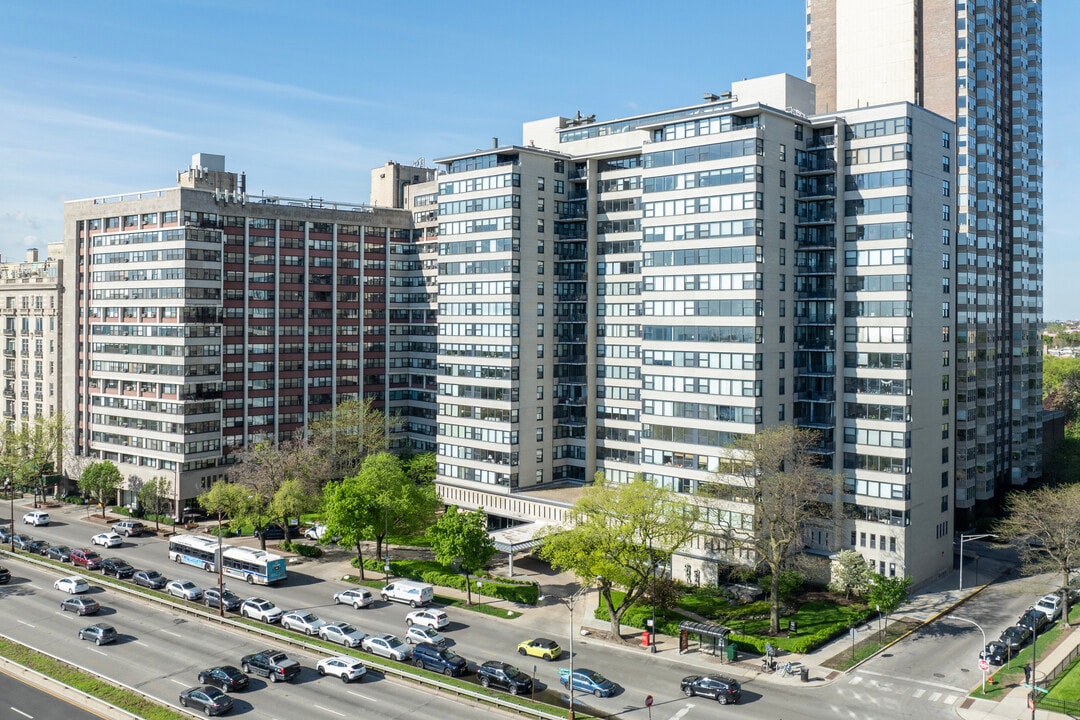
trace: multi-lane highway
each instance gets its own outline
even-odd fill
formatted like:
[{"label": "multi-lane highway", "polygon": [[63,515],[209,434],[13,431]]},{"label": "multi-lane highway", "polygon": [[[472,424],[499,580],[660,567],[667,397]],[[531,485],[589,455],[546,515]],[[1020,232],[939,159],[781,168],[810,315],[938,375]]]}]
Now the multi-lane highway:
[{"label": "multi-lane highway", "polygon": [[[742,666],[720,665],[717,659],[691,655],[649,655],[639,649],[580,639],[575,645],[575,666],[592,668],[615,680],[624,689],[610,699],[584,698],[599,713],[645,720],[716,718],[717,708],[712,700],[682,697],[678,680],[691,673],[728,671],[743,682],[743,701],[760,717],[863,718],[878,720],[951,717],[953,707],[978,680],[976,661],[981,639],[973,627],[940,620],[860,669],[829,684],[765,678]],[[16,564],[12,585],[0,587],[5,617],[14,618],[11,634],[28,645],[43,648],[171,703],[182,688],[195,684],[197,670],[216,664],[239,664],[240,655],[275,643],[237,631],[231,631],[180,612],[99,587],[93,595],[107,608],[99,618],[118,627],[122,642],[100,648],[76,640],[76,630],[87,621],[59,611],[60,594],[52,589],[53,574]],[[375,680],[349,686],[318,676],[313,670],[317,655],[296,654],[306,669],[296,684],[272,686],[255,679],[253,690],[236,694],[237,708],[249,710],[253,717],[291,718],[297,716],[334,717],[366,707],[391,715],[438,712],[448,719],[476,717],[477,709],[445,699],[424,688],[374,676]],[[555,638],[567,649],[569,617],[552,628],[550,616],[505,620],[450,608],[451,625],[447,633],[459,653],[474,663],[494,658],[514,663],[529,673],[535,664],[538,684],[560,691],[557,668],[567,665],[566,659],[549,663],[515,655],[518,641],[538,634]],[[346,585],[305,572],[315,566],[303,564],[290,570],[286,584],[271,588],[232,587],[243,596],[255,593],[272,600],[285,610],[308,609],[327,620],[348,620],[365,632],[403,633],[407,606],[381,603],[363,611],[333,604],[332,594]],[[996,637],[1036,596],[1053,586],[1050,579],[1026,579],[992,587],[965,605],[962,614],[981,623],[989,637]],[[166,542],[157,538],[137,538],[102,554],[122,556],[138,568],[155,567],[172,578],[185,577],[207,587],[217,578],[167,561]],[[86,546],[99,526],[57,513],[53,526],[27,529],[35,536],[74,546]],[[643,702],[647,694],[655,699],[650,713]]]}]

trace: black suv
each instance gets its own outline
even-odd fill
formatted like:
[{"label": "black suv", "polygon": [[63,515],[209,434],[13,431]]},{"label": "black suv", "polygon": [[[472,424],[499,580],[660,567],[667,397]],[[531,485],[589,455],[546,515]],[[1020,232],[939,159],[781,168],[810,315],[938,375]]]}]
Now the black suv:
[{"label": "black suv", "polygon": [[268,678],[270,682],[289,681],[300,673],[301,667],[298,662],[289,658],[284,652],[275,650],[265,650],[260,652],[242,657],[241,662],[242,669],[246,673],[252,673]]},{"label": "black suv", "polygon": [[530,677],[515,667],[506,663],[497,661],[488,661],[477,667],[476,673],[480,683],[485,688],[492,686],[505,689],[512,695],[531,692],[532,682]]},{"label": "black suv", "polygon": [[134,567],[124,560],[116,557],[110,557],[102,560],[101,569],[104,575],[112,575],[120,579],[124,579],[132,577],[135,571]]},{"label": "black suv", "polygon": [[1011,659],[1012,654],[1006,645],[998,641],[992,641],[987,644],[981,657],[993,665],[1003,665]]},{"label": "black suv", "polygon": [[0,566],[0,584],[7,584],[10,580],[10,571],[6,567]]},{"label": "black suv", "polygon": [[713,698],[721,704],[736,703],[741,695],[741,686],[735,679],[715,674],[707,675],[693,675],[685,677],[681,682],[681,690],[688,698],[696,695]]},{"label": "black suv", "polygon": [[458,676],[468,673],[468,664],[466,660],[452,650],[427,642],[415,645],[413,649],[413,664],[418,668],[442,673],[448,676]]},{"label": "black suv", "polygon": [[1017,624],[1037,633],[1041,633],[1044,627],[1049,624],[1049,618],[1041,611],[1034,608],[1030,608],[1018,619]]}]

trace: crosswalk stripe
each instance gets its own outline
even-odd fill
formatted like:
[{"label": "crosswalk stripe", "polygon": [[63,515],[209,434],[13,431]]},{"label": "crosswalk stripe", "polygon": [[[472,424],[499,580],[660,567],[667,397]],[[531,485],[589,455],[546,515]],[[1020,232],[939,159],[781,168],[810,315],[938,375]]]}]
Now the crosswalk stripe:
[{"label": "crosswalk stripe", "polygon": [[863,677],[859,675],[854,675],[851,679],[849,684],[854,685],[860,684],[863,680]]},{"label": "crosswalk stripe", "polygon": [[913,693],[913,697],[917,699],[922,697],[926,692],[927,691],[923,688],[919,688]]},{"label": "crosswalk stripe", "polygon": [[930,702],[936,702],[942,697],[942,693],[938,692],[933,692],[929,698]]},{"label": "crosswalk stripe", "polygon": [[951,705],[955,703],[958,698],[954,695],[949,695],[942,701],[946,704]]}]

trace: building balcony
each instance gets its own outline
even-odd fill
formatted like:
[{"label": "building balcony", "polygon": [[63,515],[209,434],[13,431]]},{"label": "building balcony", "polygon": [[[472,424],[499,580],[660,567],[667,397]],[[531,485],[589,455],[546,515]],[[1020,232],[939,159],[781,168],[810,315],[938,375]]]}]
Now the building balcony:
[{"label": "building balcony", "polygon": [[795,394],[796,400],[811,402],[835,402],[835,391],[802,391]]},{"label": "building balcony", "polygon": [[796,325],[834,325],[837,317],[836,314],[815,314],[796,318]]}]

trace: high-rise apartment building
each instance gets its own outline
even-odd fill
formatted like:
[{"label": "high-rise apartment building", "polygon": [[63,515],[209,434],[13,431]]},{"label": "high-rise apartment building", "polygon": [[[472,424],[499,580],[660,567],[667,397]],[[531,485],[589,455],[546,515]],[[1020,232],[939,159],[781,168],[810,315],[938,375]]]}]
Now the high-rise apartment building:
[{"label": "high-rise apartment building", "polygon": [[752,523],[752,502],[732,472],[730,445],[736,438],[788,423],[819,431],[821,463],[838,477],[838,516],[806,533],[805,545],[824,556],[846,547],[860,551],[882,574],[932,578],[951,562],[954,268],[949,259],[955,226],[955,124],[906,101],[814,115],[814,88],[801,80],[784,75],[734,83],[731,91],[691,106],[611,121],[557,117],[525,124],[522,143],[441,159],[438,192],[438,478],[443,499],[514,520],[559,520],[566,504],[539,500],[546,486],[587,483],[597,469],[618,483],[641,476],[691,497],[706,508],[705,532],[674,562],[673,574],[690,582],[711,582],[720,564],[743,560],[722,529]]},{"label": "high-rise apartment building", "polygon": [[1042,54],[1041,1],[1035,0],[807,0],[807,78],[817,86],[817,112],[903,101],[915,103],[957,122],[955,179],[956,229],[953,245],[945,250],[956,270],[954,297],[956,383],[952,411],[956,447],[955,478],[958,529],[963,530],[978,513],[979,504],[1042,474],[1041,406],[1042,402],[1041,344],[1043,261]]},{"label": "high-rise apartment building", "polygon": [[0,264],[0,312],[3,318],[3,430],[13,431],[36,418],[48,418],[62,413],[64,405],[60,391],[61,361],[60,349],[64,344],[61,324],[63,249],[61,242],[48,245],[46,258],[42,261],[37,250],[28,250],[25,262],[7,262]]},{"label": "high-rise apartment building", "polygon": [[158,476],[173,479],[179,509],[223,475],[231,453],[248,443],[293,437],[344,399],[367,396],[384,408],[390,381],[387,371],[387,266],[416,257],[397,250],[411,243],[410,217],[402,211],[321,200],[248,195],[244,175],[225,171],[225,157],[200,153],[170,188],[65,203],[65,238],[64,389],[77,455],[113,460],[126,478],[121,501],[130,502],[140,482]]}]

